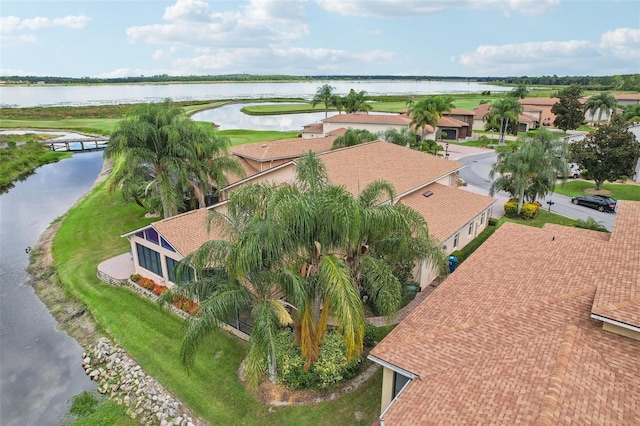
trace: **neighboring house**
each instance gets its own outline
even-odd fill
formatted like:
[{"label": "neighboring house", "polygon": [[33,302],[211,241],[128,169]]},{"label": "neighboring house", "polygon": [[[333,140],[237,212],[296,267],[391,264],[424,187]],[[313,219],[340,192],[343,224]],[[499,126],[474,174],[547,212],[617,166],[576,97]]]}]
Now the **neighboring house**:
[{"label": "neighboring house", "polygon": [[640,419],[640,231],[640,202],[621,201],[612,234],[548,224],[542,229],[509,223],[504,224],[371,351],[369,359],[383,366],[383,377],[380,425],[456,424],[531,424],[548,425],[571,424],[638,424]]},{"label": "neighboring house", "polygon": [[383,133],[390,129],[394,129],[399,130],[410,125],[411,119],[405,115],[400,114],[382,114],[353,113],[349,114],[337,114],[322,120],[323,124],[323,130],[325,134],[341,128],[352,129],[357,129],[368,130],[374,134]]},{"label": "neighboring house", "polygon": [[[613,96],[616,100],[618,105],[617,111],[620,112],[622,107],[640,104],[640,94],[613,94]],[[590,123],[594,123],[598,122],[598,118],[600,118],[600,122],[606,122],[610,121],[610,115],[608,111],[603,111],[601,118],[600,115],[600,109],[598,109],[593,113],[585,111],[585,121]],[[590,97],[581,98],[581,102],[584,104]]]},{"label": "neighboring house", "polygon": [[559,101],[559,98],[528,98],[520,99],[520,102],[523,107],[523,115],[527,116],[537,121],[538,125],[552,126],[555,119],[556,115],[551,112],[552,107]]},{"label": "neighboring house", "polygon": [[[377,141],[331,151],[320,152],[319,156],[324,163],[331,183],[344,186],[352,194],[357,195],[369,184],[378,180],[385,180],[394,185],[396,196],[393,200],[413,207],[424,216],[431,233],[446,249],[447,253],[461,248],[486,227],[495,199],[457,189],[458,171],[465,165],[383,141]],[[225,210],[224,201],[214,206],[165,219],[123,235],[129,238],[136,272],[169,286],[175,283],[171,270],[172,265],[194,251],[205,241],[222,237],[222,230],[207,228],[206,217],[210,209]],[[269,182],[279,185],[294,183],[295,175],[295,159],[263,170],[222,188],[220,198],[226,200],[231,192],[240,186],[250,182]],[[431,265],[421,265],[414,271],[422,287],[429,285],[437,273]],[[256,153],[266,149],[262,144],[251,144],[256,146],[243,148],[243,156],[250,152],[252,160],[259,157]],[[300,145],[289,145],[290,151],[288,155],[293,155]],[[298,157],[309,150],[297,150]],[[283,151],[278,151],[278,157],[284,156]],[[308,139],[311,143],[319,139]]]},{"label": "neighboring house", "polygon": [[[545,107],[538,105],[530,105],[529,103],[523,113],[519,115],[518,132],[525,132],[536,129],[541,125],[552,125],[553,119],[549,121],[550,107],[548,114]],[[472,129],[477,131],[481,131],[485,130],[485,122],[484,117],[489,111],[491,105],[490,103],[486,103],[475,106],[473,112],[474,112]],[[547,121],[542,117],[547,117]],[[523,104],[523,109],[526,107]]]},{"label": "neighboring house", "polygon": [[[635,135],[636,139],[637,142],[640,143],[640,123],[636,123],[628,127],[628,130]],[[640,159],[639,157],[636,165],[634,174],[631,178],[636,182],[640,183]]]}]

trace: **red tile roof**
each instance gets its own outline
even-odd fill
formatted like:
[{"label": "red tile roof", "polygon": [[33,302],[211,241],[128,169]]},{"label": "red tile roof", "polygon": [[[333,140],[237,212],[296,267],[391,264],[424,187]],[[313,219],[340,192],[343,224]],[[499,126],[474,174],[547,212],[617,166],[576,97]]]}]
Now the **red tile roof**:
[{"label": "red tile roof", "polygon": [[[456,188],[436,183],[433,183],[420,190],[401,198],[398,202],[407,205],[421,214],[427,222],[429,230],[429,234],[440,242],[444,241],[466,226],[479,214],[491,206],[496,200],[490,197],[473,193]],[[433,194],[426,198],[423,194],[430,190]]]},{"label": "red tile roof", "polygon": [[470,125],[469,124],[465,122],[449,116],[442,116],[438,121],[437,126],[440,127],[457,127],[455,128],[467,127]]},{"label": "red tile roof", "polygon": [[237,156],[251,159],[259,162],[283,159],[291,159],[296,158],[309,151],[320,152],[324,152],[330,150],[334,140],[338,137],[335,136],[329,136],[318,138],[299,138],[279,140],[249,144],[239,145],[232,147],[231,152]]},{"label": "red tile roof", "polygon": [[322,120],[325,123],[351,123],[374,124],[406,125],[407,125],[412,121],[404,115],[386,114],[375,114],[353,113],[351,114],[337,114]]},{"label": "red tile roof", "polygon": [[393,184],[397,195],[401,195],[409,191],[426,185],[436,180],[452,173],[462,168],[463,164],[455,162],[383,141],[375,141],[324,153],[320,155],[332,183],[345,186],[348,191],[356,195],[369,184],[377,180],[385,180]]},{"label": "red tile roof", "polygon": [[640,342],[602,330],[602,323],[590,318],[591,313],[607,307],[623,321],[632,324],[640,310],[640,203],[620,202],[616,226],[608,241],[590,231],[578,230],[565,231],[552,226],[541,229],[505,223],[371,352],[372,356],[417,375],[384,414],[386,424],[541,424],[637,424],[640,419]]},{"label": "red tile roof", "polygon": [[196,251],[206,241],[225,238],[225,233],[222,227],[217,226],[213,226],[208,231],[207,219],[211,209],[198,209],[186,213],[161,220],[152,224],[152,225],[183,257]]},{"label": "red tile roof", "polygon": [[303,133],[322,133],[323,131],[323,123],[313,123],[315,124],[311,124],[303,126],[302,134]]},{"label": "red tile roof", "polygon": [[474,111],[471,111],[466,109],[460,108],[452,108],[450,112],[445,112],[444,115],[474,115]]}]

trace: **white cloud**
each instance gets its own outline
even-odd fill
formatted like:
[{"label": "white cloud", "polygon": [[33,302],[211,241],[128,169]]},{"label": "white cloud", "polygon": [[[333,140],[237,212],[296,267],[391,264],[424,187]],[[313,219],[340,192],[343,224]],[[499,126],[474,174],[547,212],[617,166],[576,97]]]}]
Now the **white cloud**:
[{"label": "white cloud", "polygon": [[490,9],[501,10],[505,16],[509,16],[512,12],[530,15],[541,15],[558,4],[560,0],[437,0],[430,1],[420,0],[353,0],[349,1],[341,0],[317,0],[320,7],[328,11],[347,16],[376,17],[413,17],[417,15],[429,15],[453,9]]},{"label": "white cloud", "polygon": [[[610,55],[622,59],[626,59],[638,61],[640,58],[640,29],[619,28],[605,33],[601,36],[599,47],[603,55]],[[639,65],[637,61],[635,65]]]},{"label": "white cloud", "polygon": [[577,75],[583,74],[586,70],[595,68],[615,70],[619,72],[637,72],[638,62],[640,55],[640,30],[630,29],[617,29],[603,34],[599,43],[585,40],[532,42],[516,44],[494,45],[481,45],[473,52],[460,55],[457,62],[470,69],[472,75],[508,75],[545,73],[550,74],[555,74],[554,69],[564,69]]},{"label": "white cloud", "polygon": [[0,17],[0,32],[7,34],[20,31],[35,31],[53,27],[60,27],[72,29],[83,29],[91,19],[84,15],[69,15],[64,17],[51,19],[44,17],[38,17],[22,19],[15,16]]},{"label": "white cloud", "polygon": [[167,23],[130,27],[125,31],[131,42],[142,42],[152,44],[176,44],[198,48],[213,46],[223,48],[266,46],[272,44],[279,44],[299,39],[308,33],[308,27],[304,19],[303,6],[305,1],[295,0],[282,1],[278,0],[252,0],[246,5],[233,12],[218,12],[211,10],[210,5],[200,0],[178,0],[175,4],[166,8],[163,18]]}]

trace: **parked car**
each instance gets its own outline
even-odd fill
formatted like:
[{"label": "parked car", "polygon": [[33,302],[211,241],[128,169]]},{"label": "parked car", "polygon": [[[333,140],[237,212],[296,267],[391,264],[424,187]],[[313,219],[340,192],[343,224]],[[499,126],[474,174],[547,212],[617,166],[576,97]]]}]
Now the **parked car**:
[{"label": "parked car", "polygon": [[[581,177],[582,171],[578,165],[574,163],[570,163],[569,166],[569,173],[566,177],[575,179]],[[558,179],[559,178],[563,178],[561,174],[557,174]]]},{"label": "parked car", "polygon": [[616,211],[617,201],[609,197],[604,196],[600,195],[590,195],[588,196],[577,196],[572,198],[572,203],[576,205],[581,205],[595,209],[596,209],[602,212],[608,212],[612,213]]}]

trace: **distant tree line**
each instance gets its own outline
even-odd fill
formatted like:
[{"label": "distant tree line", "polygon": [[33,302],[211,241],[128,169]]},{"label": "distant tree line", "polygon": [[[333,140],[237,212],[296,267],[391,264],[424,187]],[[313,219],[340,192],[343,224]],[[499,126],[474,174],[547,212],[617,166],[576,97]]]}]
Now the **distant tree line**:
[{"label": "distant tree line", "polygon": [[41,82],[48,84],[102,84],[135,83],[203,82],[238,82],[261,81],[306,81],[329,80],[402,80],[453,81],[495,83],[532,86],[537,85],[561,86],[568,85],[577,85],[586,90],[613,90],[640,91],[640,74],[636,74],[605,76],[568,76],[560,77],[556,75],[535,77],[524,76],[516,77],[472,77],[450,76],[423,76],[419,75],[411,76],[381,75],[315,75],[305,76],[240,74],[173,76],[162,74],[163,75],[107,78],[84,77],[80,78],[45,76],[5,76],[0,78],[8,83],[34,84]]}]

